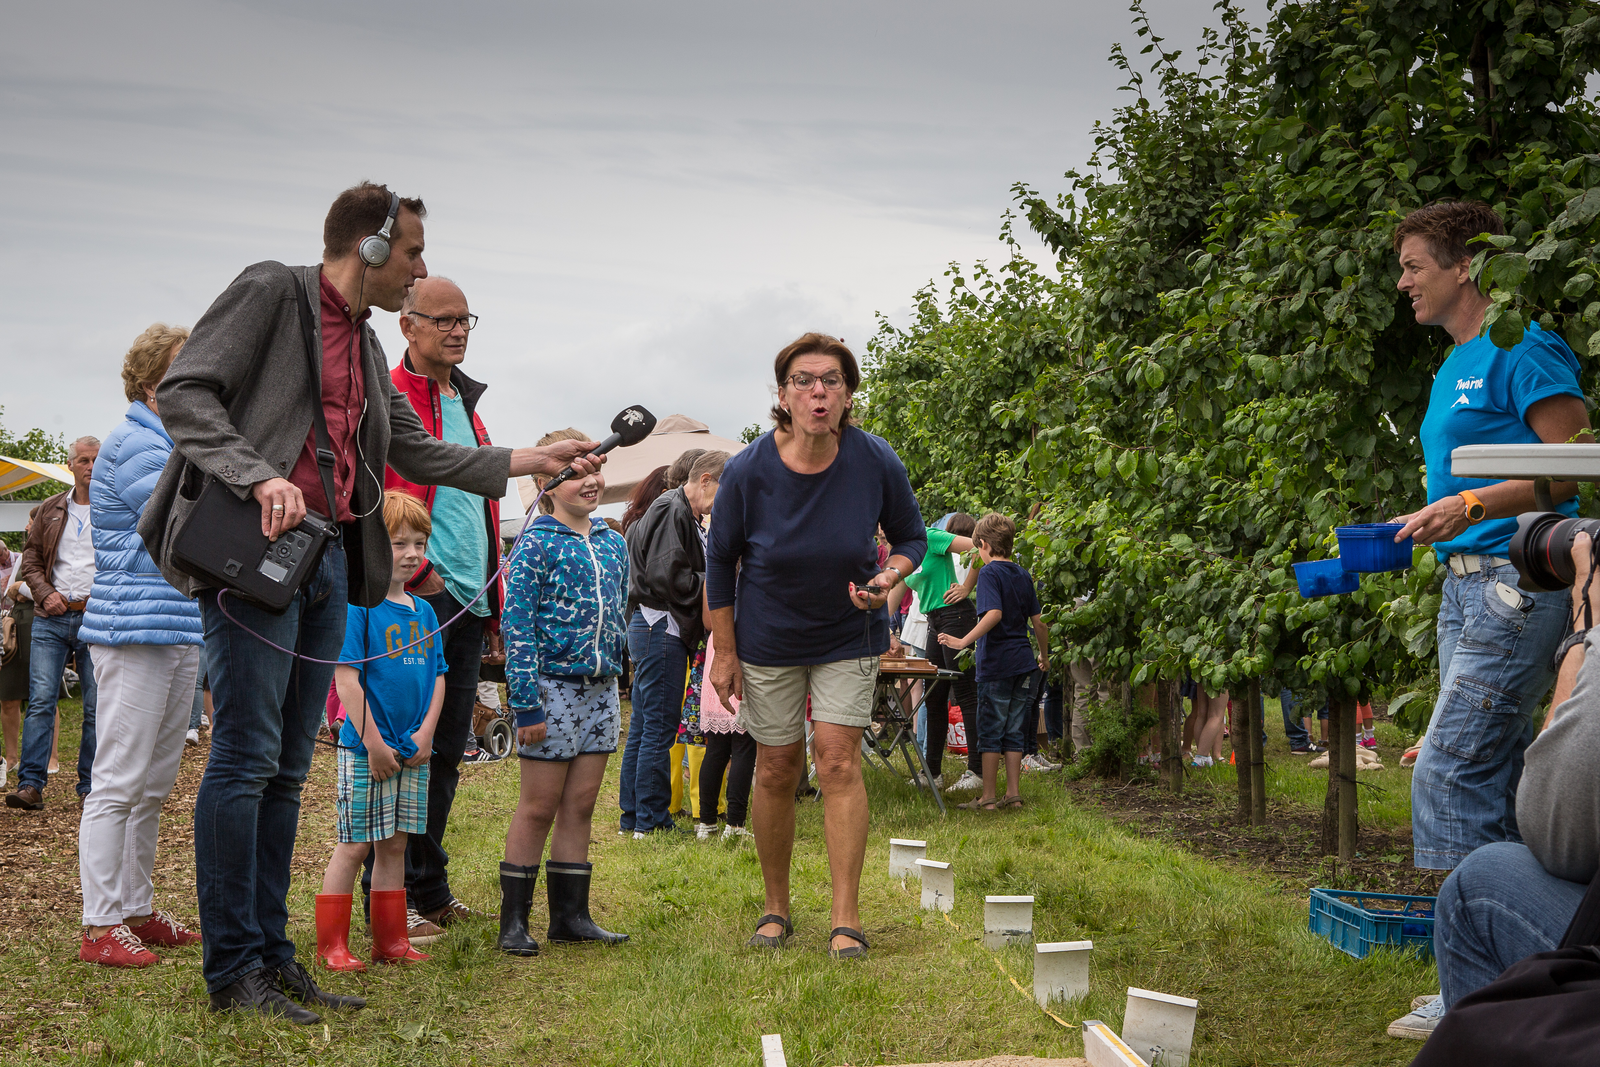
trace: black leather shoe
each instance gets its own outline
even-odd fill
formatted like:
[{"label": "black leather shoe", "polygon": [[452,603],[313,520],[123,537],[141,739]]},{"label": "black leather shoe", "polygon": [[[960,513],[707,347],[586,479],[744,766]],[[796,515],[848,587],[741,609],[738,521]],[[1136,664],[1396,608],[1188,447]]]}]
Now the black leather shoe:
[{"label": "black leather shoe", "polygon": [[278,986],[288,997],[303,1004],[333,1009],[359,1009],[366,1006],[366,999],[359,997],[333,994],[320,989],[309,971],[292,958],[279,967],[276,973]]},{"label": "black leather shoe", "polygon": [[210,994],[210,1003],[213,1011],[252,1011],[263,1015],[281,1017],[302,1025],[321,1023],[321,1016],[289,1000],[273,980],[266,968],[259,968],[246,974],[233,984]]}]

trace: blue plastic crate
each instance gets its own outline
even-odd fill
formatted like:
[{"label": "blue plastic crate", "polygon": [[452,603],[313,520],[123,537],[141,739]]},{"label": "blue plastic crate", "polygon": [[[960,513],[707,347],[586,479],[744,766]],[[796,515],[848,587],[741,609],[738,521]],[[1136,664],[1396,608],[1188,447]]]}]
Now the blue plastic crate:
[{"label": "blue plastic crate", "polygon": [[1411,566],[1413,541],[1410,537],[1397,544],[1393,539],[1405,525],[1400,523],[1378,523],[1343,526],[1335,529],[1339,544],[1341,565],[1347,571],[1370,573],[1404,570]]},{"label": "blue plastic crate", "polygon": [[1300,593],[1303,598],[1311,598],[1355,592],[1359,587],[1359,576],[1356,572],[1345,570],[1338,558],[1292,563]]},{"label": "blue plastic crate", "polygon": [[1365,958],[1374,948],[1387,947],[1416,950],[1424,958],[1432,958],[1435,897],[1377,893],[1362,893],[1315,887],[1311,890],[1309,924],[1312,932],[1327,939],[1336,947],[1358,959]]}]

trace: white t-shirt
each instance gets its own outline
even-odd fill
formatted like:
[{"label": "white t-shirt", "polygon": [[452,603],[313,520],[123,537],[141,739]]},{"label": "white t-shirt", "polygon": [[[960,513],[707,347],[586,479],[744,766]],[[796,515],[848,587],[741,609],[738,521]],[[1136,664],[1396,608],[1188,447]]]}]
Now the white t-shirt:
[{"label": "white t-shirt", "polygon": [[67,512],[57,551],[56,560],[50,581],[68,602],[88,599],[93,584],[95,569],[90,506],[77,504],[69,495],[67,503]]},{"label": "white t-shirt", "polygon": [[[648,625],[653,628],[663,617],[667,619],[666,633],[681,638],[681,634],[676,619],[671,617],[668,612],[640,605],[639,609],[643,614]],[[702,544],[702,549],[705,549],[708,536],[708,517],[697,524],[696,529]],[[704,572],[700,573],[702,583],[704,580]]]}]

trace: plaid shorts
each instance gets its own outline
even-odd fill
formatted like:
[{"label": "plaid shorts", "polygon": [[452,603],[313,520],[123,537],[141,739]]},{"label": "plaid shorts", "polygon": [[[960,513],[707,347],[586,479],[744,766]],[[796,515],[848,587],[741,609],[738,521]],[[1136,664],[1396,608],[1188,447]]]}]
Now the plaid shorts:
[{"label": "plaid shorts", "polygon": [[338,750],[337,817],[338,839],[341,843],[371,842],[389,839],[397,833],[422,834],[426,832],[429,764],[410,768],[402,763],[399,773],[381,782],[372,780],[366,752],[352,750],[341,746]]}]

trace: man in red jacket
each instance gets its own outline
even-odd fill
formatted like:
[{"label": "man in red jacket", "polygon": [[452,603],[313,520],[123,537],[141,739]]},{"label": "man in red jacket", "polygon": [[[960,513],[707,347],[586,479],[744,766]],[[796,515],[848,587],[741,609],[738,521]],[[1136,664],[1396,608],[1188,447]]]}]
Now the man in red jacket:
[{"label": "man in red jacket", "polygon": [[[499,565],[499,502],[446,486],[421,486],[406,481],[391,468],[386,472],[385,487],[409,492],[429,506],[433,525],[426,561],[408,583],[407,590],[426,599],[445,628],[446,696],[434,736],[429,778],[427,834],[410,836],[405,862],[411,940],[418,945],[436,940],[449,922],[475,914],[451,892],[442,840],[459,780],[459,765],[471,732],[472,715],[484,638],[497,642],[504,589],[499,579],[489,582]],[[486,387],[461,372],[470,331],[477,322],[461,289],[445,277],[433,276],[417,281],[404,301],[398,321],[409,348],[391,376],[396,388],[409,399],[427,431],[437,438],[469,447],[489,446],[490,439],[474,408]],[[363,874],[364,890],[371,874]]]}]

